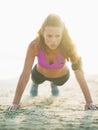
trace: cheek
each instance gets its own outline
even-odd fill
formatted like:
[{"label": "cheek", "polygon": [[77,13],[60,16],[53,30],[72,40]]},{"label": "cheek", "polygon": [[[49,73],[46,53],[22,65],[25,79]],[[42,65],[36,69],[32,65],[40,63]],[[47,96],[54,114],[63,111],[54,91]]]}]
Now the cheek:
[{"label": "cheek", "polygon": [[47,45],[49,42],[51,42],[51,38],[49,38],[45,37],[44,40]]},{"label": "cheek", "polygon": [[62,39],[61,37],[57,40],[59,44],[60,44],[60,43]]},{"label": "cheek", "polygon": [[48,38],[44,38],[45,45],[46,44],[49,48],[50,42],[50,40]]},{"label": "cheek", "polygon": [[44,38],[45,43],[48,43],[49,41],[49,39],[48,38]]}]

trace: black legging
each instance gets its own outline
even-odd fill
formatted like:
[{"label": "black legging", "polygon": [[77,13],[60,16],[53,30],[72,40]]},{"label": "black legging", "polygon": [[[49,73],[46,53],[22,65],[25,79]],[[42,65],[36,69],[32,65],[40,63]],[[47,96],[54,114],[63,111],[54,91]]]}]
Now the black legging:
[{"label": "black legging", "polygon": [[34,83],[39,84],[40,84],[45,81],[47,80],[52,82],[56,85],[62,85],[69,79],[70,75],[69,70],[68,69],[67,74],[61,77],[55,78],[48,78],[44,76],[44,75],[37,71],[36,64],[32,71],[31,75],[31,79],[32,79]]}]

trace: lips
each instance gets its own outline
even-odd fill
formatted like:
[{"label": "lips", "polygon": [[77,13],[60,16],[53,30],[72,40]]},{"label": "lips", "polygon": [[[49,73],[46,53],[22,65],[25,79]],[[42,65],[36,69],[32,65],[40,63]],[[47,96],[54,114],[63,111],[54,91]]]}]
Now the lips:
[{"label": "lips", "polygon": [[57,45],[53,44],[51,44],[51,48],[55,49],[56,47],[57,49]]}]

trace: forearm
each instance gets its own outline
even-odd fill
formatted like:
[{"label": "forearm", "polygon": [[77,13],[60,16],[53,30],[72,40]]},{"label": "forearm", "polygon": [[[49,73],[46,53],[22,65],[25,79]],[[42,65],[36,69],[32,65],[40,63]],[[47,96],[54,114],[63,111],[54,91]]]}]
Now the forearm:
[{"label": "forearm", "polygon": [[77,80],[80,86],[85,98],[87,104],[92,103],[93,102],[91,96],[89,89],[83,74],[81,71],[77,70],[74,72]]},{"label": "forearm", "polygon": [[13,103],[13,104],[17,104],[17,106],[20,102],[22,95],[27,84],[29,78],[25,78],[21,75],[17,86],[14,98]]}]

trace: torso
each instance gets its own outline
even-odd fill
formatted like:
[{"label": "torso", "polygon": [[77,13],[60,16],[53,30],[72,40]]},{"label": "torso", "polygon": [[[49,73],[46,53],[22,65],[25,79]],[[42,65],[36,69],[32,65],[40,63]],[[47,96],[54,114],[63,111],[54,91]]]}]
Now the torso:
[{"label": "torso", "polygon": [[[68,68],[65,63],[64,65],[63,65],[59,67],[58,66],[55,70],[53,66],[53,69],[49,69],[48,67],[48,69],[44,67],[42,67],[38,62],[37,64],[37,71],[44,75],[45,76],[49,78],[55,78],[63,76],[66,74],[67,74]],[[56,62],[57,58],[57,53],[58,55],[59,51],[55,51],[55,53],[56,55],[52,54],[54,53],[48,53],[48,55],[45,54],[45,62],[49,65],[50,63],[50,65],[54,64],[50,62]],[[34,41],[33,43],[32,41],[31,47],[33,54],[32,52],[32,57],[38,57],[40,49],[38,47],[36,43],[36,41]],[[66,59],[64,59],[64,62],[66,62]]]},{"label": "torso", "polygon": [[49,78],[55,78],[63,76],[67,73],[67,67],[65,66],[62,68],[54,70],[48,70],[44,68],[43,68],[38,64],[37,63],[37,68],[38,72],[39,72],[45,76]]},{"label": "torso", "polygon": [[38,55],[38,64],[42,67],[48,69],[52,69],[53,70],[62,68],[65,64],[65,62],[66,64],[65,59],[62,54],[58,51],[58,53],[56,52],[50,51],[52,52],[46,53],[41,49],[40,48]]},{"label": "torso", "polygon": [[55,51],[55,53],[53,53],[51,52],[47,54],[45,53],[41,50],[39,50],[38,56],[38,60],[37,69],[40,73],[47,77],[52,78],[60,77],[65,75],[67,73],[66,62],[65,58],[63,57],[59,51]]}]

